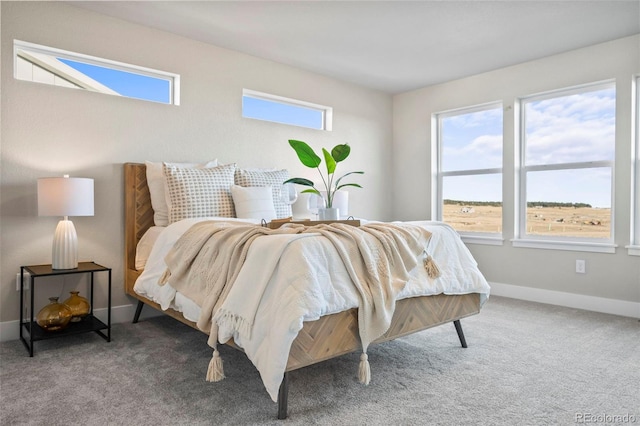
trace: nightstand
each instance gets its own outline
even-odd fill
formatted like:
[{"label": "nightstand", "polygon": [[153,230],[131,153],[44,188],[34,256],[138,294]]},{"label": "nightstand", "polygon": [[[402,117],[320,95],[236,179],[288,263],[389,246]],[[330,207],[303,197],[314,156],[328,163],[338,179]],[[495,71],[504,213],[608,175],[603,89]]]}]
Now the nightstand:
[{"label": "nightstand", "polygon": [[[90,332],[95,332],[109,342],[111,338],[111,269],[93,262],[79,262],[77,268],[73,269],[58,270],[52,269],[52,264],[40,265],[21,266],[20,303],[20,338],[29,352],[30,357],[33,357],[34,341],[57,338],[65,336]],[[34,297],[37,278],[65,275],[90,274],[90,313],[79,322],[72,322],[65,329],[58,331],[46,331],[37,324],[34,317]],[[100,272],[108,272],[108,289],[107,324],[93,316],[94,274]],[[30,318],[24,318],[23,312],[25,285],[25,271],[30,275]],[[28,332],[28,339],[24,334]]]}]

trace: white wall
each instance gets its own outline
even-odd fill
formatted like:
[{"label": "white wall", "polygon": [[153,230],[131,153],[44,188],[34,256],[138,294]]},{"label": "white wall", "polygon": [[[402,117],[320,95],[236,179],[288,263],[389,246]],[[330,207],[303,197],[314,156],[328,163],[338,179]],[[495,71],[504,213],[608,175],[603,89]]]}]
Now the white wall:
[{"label": "white wall", "polygon": [[[81,259],[90,259],[113,267],[114,306],[132,303],[122,290],[123,266],[122,162],[147,160],[205,160],[215,158],[249,167],[287,167],[296,175],[315,177],[298,163],[286,139],[303,139],[317,147],[349,142],[354,150],[347,168],[367,171],[361,180],[365,189],[350,191],[350,214],[382,219],[422,219],[430,217],[430,116],[434,112],[498,100],[512,106],[517,96],[615,77],[618,81],[616,195],[615,227],[617,254],[595,254],[513,248],[508,240],[513,237],[513,119],[505,116],[505,244],[500,247],[469,245],[489,281],[517,286],[530,292],[545,291],[582,295],[589,303],[604,300],[640,302],[640,257],[629,257],[623,247],[628,244],[631,135],[631,74],[640,72],[640,35],[395,96],[388,95],[260,59],[53,2],[1,2],[1,62],[0,323],[18,320],[19,301],[14,279],[20,265],[50,262],[50,245],[57,218],[37,217],[36,178],[66,173],[96,179],[96,216],[73,218],[79,235]],[[12,42],[16,39],[182,74],[181,106],[176,107],[20,81],[13,79]],[[332,106],[335,110],[333,132],[322,132],[241,118],[242,87]],[[77,281],[72,278],[47,280],[44,296],[70,290]],[[587,275],[574,274],[575,258],[587,259]]]},{"label": "white wall", "polygon": [[[130,304],[131,300],[123,293],[123,163],[150,160],[181,161],[218,159],[222,162],[235,162],[244,167],[286,167],[295,175],[316,178],[311,171],[300,165],[287,139],[307,140],[315,148],[348,142],[352,148],[352,156],[340,166],[346,170],[363,170],[367,173],[360,179],[365,189],[350,190],[350,214],[390,219],[390,186],[387,163],[390,156],[392,104],[391,96],[282,65],[100,15],[57,2],[1,2],[2,121],[1,136],[0,322],[18,320],[19,297],[15,284],[15,275],[20,265],[50,263],[52,237],[58,218],[37,217],[36,178],[66,173],[95,179],[95,217],[72,217],[79,236],[79,253],[81,260],[92,260],[113,267],[113,306]],[[181,105],[177,107],[15,80],[13,76],[12,44],[15,39],[181,74]],[[325,132],[241,118],[241,97],[243,87],[333,107],[333,132]],[[47,296],[71,289],[75,283],[73,277],[64,282],[55,279],[42,288]],[[106,303],[103,297],[96,305],[103,308]]]},{"label": "white wall", "polygon": [[[630,201],[632,137],[632,79],[634,74],[640,73],[640,35],[630,37],[462,79],[394,96],[393,125],[394,190],[393,194],[394,218],[405,220],[431,217],[431,115],[437,112],[501,100],[506,108],[504,118],[504,182],[503,186],[504,244],[500,246],[469,244],[470,249],[488,280],[495,283],[524,287],[530,290],[547,290],[629,302],[640,302],[640,257],[629,256],[624,246],[629,245],[630,225]],[[618,246],[615,254],[582,253],[567,251],[513,248],[510,241],[514,236],[514,175],[515,159],[514,102],[518,97],[613,78],[617,81],[616,127],[615,204],[615,242]],[[575,273],[575,259],[587,259],[587,273],[583,275]]]}]

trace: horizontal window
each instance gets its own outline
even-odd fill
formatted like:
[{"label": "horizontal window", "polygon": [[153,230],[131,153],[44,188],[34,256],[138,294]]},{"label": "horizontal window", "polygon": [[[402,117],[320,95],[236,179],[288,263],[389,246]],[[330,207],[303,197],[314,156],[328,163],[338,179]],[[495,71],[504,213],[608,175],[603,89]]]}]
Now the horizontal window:
[{"label": "horizontal window", "polygon": [[332,112],[332,108],[312,103],[244,89],[242,100],[242,113],[243,117],[273,122],[322,130],[331,130]]},{"label": "horizontal window", "polygon": [[14,75],[17,79],[76,89],[81,89],[101,93],[175,105],[179,105],[179,75],[123,63],[25,42],[14,40]]}]

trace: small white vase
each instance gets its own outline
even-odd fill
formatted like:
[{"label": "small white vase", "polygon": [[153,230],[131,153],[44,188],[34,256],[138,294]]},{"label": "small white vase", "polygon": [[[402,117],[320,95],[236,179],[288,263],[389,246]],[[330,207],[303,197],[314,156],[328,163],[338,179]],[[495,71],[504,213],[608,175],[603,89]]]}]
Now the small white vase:
[{"label": "small white vase", "polygon": [[[341,217],[345,218],[349,216],[348,210],[348,204],[349,192],[345,190],[337,190],[333,194],[332,206],[338,208]],[[327,191],[321,191],[322,196],[325,201],[327,198]]]},{"label": "small white vase", "polygon": [[331,208],[323,208],[319,209],[319,220],[325,221],[330,220],[338,220],[339,218],[339,210],[336,206]]}]

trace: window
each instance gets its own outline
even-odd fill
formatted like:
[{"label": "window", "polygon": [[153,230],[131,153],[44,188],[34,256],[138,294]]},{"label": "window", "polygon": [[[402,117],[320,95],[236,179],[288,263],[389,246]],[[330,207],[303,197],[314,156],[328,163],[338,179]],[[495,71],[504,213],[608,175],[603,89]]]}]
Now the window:
[{"label": "window", "polygon": [[259,92],[243,89],[242,108],[242,113],[243,117],[267,121],[322,130],[331,130],[332,114],[332,108],[307,102]]},{"label": "window", "polygon": [[633,161],[632,186],[632,192],[631,239],[631,244],[628,248],[631,255],[636,255],[640,256],[640,75],[634,79],[634,94],[635,98],[633,104],[635,109],[634,120],[634,132],[635,144],[632,156]]},{"label": "window", "polygon": [[615,83],[607,82],[547,93],[520,99],[521,117],[519,205],[519,212],[516,246],[518,241],[543,241],[549,244],[548,248],[555,248],[575,250],[598,250],[598,246],[604,244],[601,251],[611,252],[613,248],[612,223],[613,174],[615,150]]},{"label": "window", "polygon": [[82,89],[107,94],[169,104],[179,105],[179,75],[76,53],[20,41],[14,39],[14,75],[17,79],[76,89]]},{"label": "window", "polygon": [[437,170],[434,206],[434,217],[451,225],[469,242],[501,243],[502,225],[502,164],[503,142],[503,107],[499,102],[435,114],[436,142],[435,146],[437,151],[433,157],[438,162],[433,169]]}]

